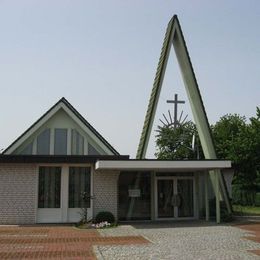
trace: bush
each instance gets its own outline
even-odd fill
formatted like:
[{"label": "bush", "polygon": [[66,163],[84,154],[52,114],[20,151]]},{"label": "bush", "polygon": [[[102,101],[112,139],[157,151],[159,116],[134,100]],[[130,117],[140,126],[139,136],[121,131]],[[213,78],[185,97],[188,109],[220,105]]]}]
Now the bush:
[{"label": "bush", "polygon": [[232,187],[232,196],[233,204],[241,205],[246,206],[251,206],[255,205],[256,201],[256,191],[255,187],[245,187],[245,185],[237,184],[233,184]]},{"label": "bush", "polygon": [[255,205],[258,206],[260,206],[260,192],[256,193]]},{"label": "bush", "polygon": [[111,223],[115,223],[115,219],[114,215],[110,212],[106,211],[102,211],[98,213],[95,218],[95,223],[99,223],[107,221],[107,222],[113,224]]}]

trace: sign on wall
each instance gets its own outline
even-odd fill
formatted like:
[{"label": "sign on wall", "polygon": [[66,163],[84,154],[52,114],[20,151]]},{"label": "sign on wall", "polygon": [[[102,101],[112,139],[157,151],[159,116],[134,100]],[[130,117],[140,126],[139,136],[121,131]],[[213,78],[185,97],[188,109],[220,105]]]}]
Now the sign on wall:
[{"label": "sign on wall", "polygon": [[129,189],[128,191],[129,197],[140,197],[141,195],[140,189]]}]

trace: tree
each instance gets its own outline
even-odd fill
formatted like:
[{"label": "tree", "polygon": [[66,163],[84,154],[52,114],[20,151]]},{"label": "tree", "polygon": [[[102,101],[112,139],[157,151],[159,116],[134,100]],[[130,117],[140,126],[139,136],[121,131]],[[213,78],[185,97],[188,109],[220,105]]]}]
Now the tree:
[{"label": "tree", "polygon": [[[235,175],[233,181],[233,190],[239,194],[238,199],[239,201],[243,198],[244,204],[254,204],[256,191],[260,192],[260,114],[260,110],[257,106],[256,116],[251,118],[248,123],[246,118],[236,114],[228,114],[220,118],[220,119],[215,125],[211,126],[213,139],[217,155],[217,158],[231,160],[234,164]],[[196,159],[197,157],[196,153],[192,147],[192,139],[194,134],[196,137],[196,144],[199,149],[200,159],[203,155],[195,124],[189,121],[175,128],[165,126],[163,127],[159,127],[156,143],[157,151],[155,155],[159,159]]]},{"label": "tree", "polygon": [[220,119],[212,128],[213,137],[218,158],[231,160],[234,164],[235,175],[234,176],[233,183],[234,199],[245,204],[254,204],[255,196],[257,189],[257,175],[259,170],[260,156],[259,152],[260,146],[260,139],[259,135],[260,131],[260,111],[257,107],[257,116],[251,118],[249,123],[246,122],[246,118],[236,114],[233,115],[229,114],[222,117]]},{"label": "tree", "polygon": [[[197,152],[192,148],[192,144],[193,136],[197,136],[197,132],[196,127],[194,123],[189,121],[179,125],[175,129],[171,126],[167,126],[159,127],[158,131],[158,135],[156,137],[156,145],[157,151],[155,155],[158,159],[172,159],[170,160],[179,159],[197,159]],[[197,137],[196,140],[200,140]]]}]

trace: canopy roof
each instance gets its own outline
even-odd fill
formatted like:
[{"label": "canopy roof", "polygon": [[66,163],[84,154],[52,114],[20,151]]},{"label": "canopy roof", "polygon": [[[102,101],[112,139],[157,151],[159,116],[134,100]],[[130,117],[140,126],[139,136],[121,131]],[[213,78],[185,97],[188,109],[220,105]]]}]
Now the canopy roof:
[{"label": "canopy roof", "polygon": [[231,168],[231,161],[227,160],[181,160],[176,161],[162,160],[101,160],[96,161],[95,168],[97,170],[119,170],[134,171],[139,170],[146,171],[144,170],[163,171],[183,171],[187,172],[188,171],[192,172],[201,171],[207,171],[217,169]]}]

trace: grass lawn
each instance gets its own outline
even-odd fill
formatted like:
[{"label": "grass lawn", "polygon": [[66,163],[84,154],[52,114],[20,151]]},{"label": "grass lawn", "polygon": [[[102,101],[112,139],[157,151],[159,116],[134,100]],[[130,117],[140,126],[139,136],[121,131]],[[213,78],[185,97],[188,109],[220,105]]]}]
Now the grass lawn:
[{"label": "grass lawn", "polygon": [[233,205],[233,210],[236,215],[259,215],[260,217],[260,207],[252,206],[245,206],[237,205]]}]

